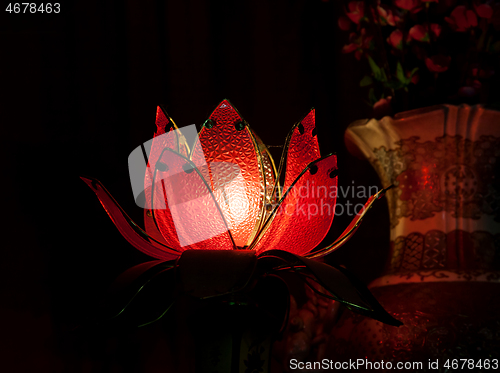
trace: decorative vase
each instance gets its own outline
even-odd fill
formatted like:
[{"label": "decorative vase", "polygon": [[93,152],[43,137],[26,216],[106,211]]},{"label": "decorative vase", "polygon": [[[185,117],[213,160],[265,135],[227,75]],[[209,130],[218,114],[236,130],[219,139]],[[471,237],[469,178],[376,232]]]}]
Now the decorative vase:
[{"label": "decorative vase", "polygon": [[[442,105],[406,112],[379,120],[360,120],[351,124],[344,135],[350,153],[367,158],[380,176],[383,187],[394,186],[387,194],[390,219],[390,255],[384,274],[370,284],[369,288],[382,305],[395,317],[403,322],[404,326],[396,328],[346,312],[335,327],[329,348],[331,357],[343,361],[347,356],[377,362],[383,361],[415,363],[421,362],[423,366],[411,366],[414,371],[446,371],[452,368],[453,359],[482,359],[483,370],[485,359],[497,358],[500,351],[500,113],[480,106],[456,106]],[[482,371],[478,365],[473,371]]]}]

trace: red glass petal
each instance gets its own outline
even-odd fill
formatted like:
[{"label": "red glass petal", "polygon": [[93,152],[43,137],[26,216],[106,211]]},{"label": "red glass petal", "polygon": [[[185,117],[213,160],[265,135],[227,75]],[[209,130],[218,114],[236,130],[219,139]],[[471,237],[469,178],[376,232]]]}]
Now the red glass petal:
[{"label": "red glass petal", "polygon": [[155,168],[152,199],[153,211],[159,230],[163,237],[175,242],[174,248],[178,248],[183,251],[189,249],[234,249],[233,241],[219,207],[212,192],[196,166],[186,158],[166,147],[160,156]]},{"label": "red glass petal", "polygon": [[[179,143],[178,128],[170,117],[158,105],[156,116],[156,122],[157,130],[154,136],[149,153],[147,169],[146,170],[144,183],[145,201],[145,210],[144,219],[146,232],[157,240],[166,245],[177,249],[180,247],[175,239],[175,229],[171,220],[170,223],[173,226],[166,227],[168,219],[165,220],[164,232],[168,231],[168,234],[163,237],[158,229],[151,211],[151,186],[153,182],[154,169],[157,161],[165,148],[171,149],[175,151],[179,151]],[[170,135],[165,136],[166,132]]]},{"label": "red glass petal", "polygon": [[163,246],[168,246],[173,248],[177,243],[173,240],[168,240],[171,242],[167,242],[160,232],[158,228],[152,213],[150,206],[151,202],[150,201],[146,201],[147,208],[144,211],[144,220],[145,226],[144,231],[152,238],[150,241],[153,245],[160,248]]},{"label": "red glass petal", "polygon": [[302,120],[294,125],[288,136],[286,141],[283,155],[280,164],[279,178],[283,181],[283,171],[285,174],[283,188],[283,192],[286,192],[289,187],[308,164],[320,158],[320,152],[315,127],[315,109],[312,109]]},{"label": "red glass petal", "polygon": [[[178,152],[182,155],[187,157],[189,153],[189,148],[186,140],[175,123],[162,108],[157,106],[156,121],[157,130],[154,136],[149,153],[148,164],[145,176],[145,210],[144,215],[145,229],[149,236],[153,237],[156,241],[168,246],[179,248],[178,243],[175,239],[175,228],[171,219],[165,218],[165,225],[169,220],[171,225],[168,228],[165,226],[164,232],[169,232],[164,238],[158,229],[157,224],[151,211],[151,188],[155,165],[164,148],[168,148]],[[155,241],[151,242],[155,245],[157,245]],[[169,215],[168,211],[165,215]],[[163,135],[170,134],[167,136]]]},{"label": "red glass petal", "polygon": [[266,221],[265,230],[260,239],[253,248],[259,253],[267,250],[276,249],[287,251],[299,255],[303,255],[314,249],[325,237],[332,223],[335,212],[335,205],[337,193],[337,160],[335,155],[331,155],[325,158],[312,162],[296,180],[285,194],[281,202],[273,212],[273,216]]},{"label": "red glass petal", "polygon": [[237,246],[242,247],[248,244],[256,233],[263,210],[264,204],[264,182],[262,162],[255,140],[248,125],[233,106],[225,99],[217,107],[209,118],[212,122],[211,129],[204,125],[199,134],[199,140],[193,147],[191,160],[196,164],[205,160],[209,171],[203,174],[210,184],[230,229]]},{"label": "red glass petal", "polygon": [[172,142],[172,145],[167,146],[185,156],[188,156],[189,152],[189,148],[185,138],[183,137],[181,132],[178,127],[173,120],[161,106],[157,106],[156,121],[157,130],[155,134],[155,137],[159,136],[172,130],[176,130],[179,135],[175,138],[175,142]]},{"label": "red glass petal", "polygon": [[151,238],[131,220],[110,194],[98,180],[81,177],[81,178],[96,194],[102,205],[115,225],[126,240],[134,246],[135,248],[148,255],[158,259],[171,260],[178,258],[181,254],[170,248],[163,247],[157,242],[156,246],[147,240]]}]

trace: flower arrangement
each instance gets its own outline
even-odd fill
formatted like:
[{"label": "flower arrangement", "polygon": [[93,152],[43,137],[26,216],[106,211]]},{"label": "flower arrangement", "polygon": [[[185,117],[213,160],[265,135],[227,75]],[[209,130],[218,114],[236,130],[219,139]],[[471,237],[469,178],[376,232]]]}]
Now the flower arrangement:
[{"label": "flower arrangement", "polygon": [[498,82],[497,68],[500,64],[500,1],[492,0],[365,0],[361,1],[349,1],[344,8],[345,14],[338,19],[340,29],[349,33],[349,42],[342,48],[342,53],[353,53],[356,59],[366,61],[369,73],[361,79],[360,86],[367,89],[369,105],[373,106],[375,118],[395,112],[446,102],[453,103],[484,103],[494,107],[500,107],[499,95],[494,88]]}]

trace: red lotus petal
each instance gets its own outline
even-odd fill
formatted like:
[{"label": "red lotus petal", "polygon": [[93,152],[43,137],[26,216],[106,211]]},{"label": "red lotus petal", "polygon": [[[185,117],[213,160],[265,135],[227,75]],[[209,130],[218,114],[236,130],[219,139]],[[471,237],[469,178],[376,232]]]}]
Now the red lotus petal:
[{"label": "red lotus petal", "polygon": [[[178,132],[178,128],[170,117],[158,106],[157,108],[156,121],[157,130],[154,136],[151,148],[148,159],[148,163],[154,166],[164,148],[169,148],[179,153],[179,143]],[[168,136],[161,136],[167,133],[172,133]]]},{"label": "red lotus petal", "polygon": [[[235,249],[234,244],[226,222],[211,190],[201,173],[194,163],[170,149],[165,148],[156,167],[153,188],[153,213],[155,217],[160,231],[163,237],[168,237],[176,243],[175,247],[182,251],[189,249]],[[173,226],[176,232],[171,232]]]},{"label": "red lotus petal", "polygon": [[[172,247],[176,246],[176,242],[172,240],[167,241],[163,236],[156,225],[155,220],[152,213],[150,208],[146,208],[144,211],[144,221],[145,227],[144,229],[146,232],[152,239],[150,239],[150,243],[159,248],[162,248],[162,245]],[[147,205],[150,205],[150,202],[146,202]],[[166,237],[168,238],[172,237],[172,235]]]},{"label": "red lotus petal", "polygon": [[[196,165],[204,159],[208,165],[209,174],[205,176],[212,188],[226,220],[230,227],[236,245],[240,247],[248,245],[252,240],[257,231],[264,207],[264,200],[262,192],[265,188],[262,161],[256,142],[249,127],[237,111],[228,100],[223,100],[217,107],[210,116],[214,124],[212,128],[203,127],[199,134],[199,141],[194,145],[191,158]],[[238,183],[238,187],[231,195],[233,203],[227,201],[223,192],[225,186],[236,173],[240,172],[244,183]],[[232,164],[237,167],[222,167],[222,163]],[[213,163],[217,163],[220,167],[214,172]]]},{"label": "red lotus petal", "polygon": [[337,192],[337,160],[335,155],[331,155],[311,163],[298,178],[282,199],[281,204],[276,207],[271,218],[267,221],[260,239],[253,248],[259,253],[263,251],[274,249],[281,249],[299,255],[303,255],[311,251],[323,240],[331,226],[335,211],[335,204]]},{"label": "red lotus petal", "polygon": [[147,234],[134,223],[126,214],[110,194],[98,180],[82,177],[81,178],[95,193],[107,213],[124,238],[138,250],[150,256],[158,259],[169,260],[177,259],[180,255],[177,251],[168,247],[156,246],[147,240],[149,238]]},{"label": "red lotus petal", "polygon": [[284,193],[291,185],[308,164],[320,158],[320,151],[315,128],[315,109],[312,109],[303,119],[294,125],[288,135],[286,140],[282,158],[280,162],[279,175],[280,180],[285,174],[283,188]]},{"label": "red lotus petal", "polygon": [[[178,241],[174,240],[175,234],[175,228],[171,219],[166,219],[162,222],[164,227],[163,231],[169,233],[164,236],[159,231],[154,220],[151,210],[151,186],[153,182],[154,169],[157,162],[164,149],[168,148],[178,152],[180,147],[179,144],[179,130],[171,118],[158,105],[156,116],[156,122],[157,130],[155,134],[151,145],[151,149],[145,149],[149,152],[148,163],[145,175],[144,185],[145,199],[144,213],[145,229],[148,234],[163,244],[178,249],[179,247]],[[163,202],[161,208],[168,209]],[[165,215],[170,214],[166,210]],[[153,242],[154,246],[158,244]]]}]

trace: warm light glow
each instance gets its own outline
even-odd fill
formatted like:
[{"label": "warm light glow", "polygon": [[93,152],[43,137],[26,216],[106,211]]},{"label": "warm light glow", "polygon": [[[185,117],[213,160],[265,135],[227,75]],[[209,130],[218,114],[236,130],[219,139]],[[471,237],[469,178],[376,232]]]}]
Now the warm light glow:
[{"label": "warm light glow", "polygon": [[[175,176],[180,179],[165,178],[166,173],[157,172],[152,192],[153,196],[152,217],[169,247],[181,251],[191,248],[203,249],[213,245],[212,238],[227,233],[232,244],[219,247],[229,249],[248,247],[260,252],[269,248],[286,245],[287,250],[303,254],[313,249],[322,239],[330,227],[334,213],[335,199],[325,195],[319,198],[309,193],[302,196],[297,192],[304,188],[336,185],[336,177],[329,176],[336,167],[336,159],[334,155],[321,159],[315,129],[314,109],[295,126],[289,135],[280,166],[279,174],[285,174],[283,191],[286,195],[278,209],[280,192],[273,161],[266,147],[228,100],[224,100],[214,111],[200,132],[191,152],[187,158],[195,164],[201,165],[199,174],[187,175],[181,173]],[[163,135],[165,130],[178,131],[177,127],[170,122],[166,114],[157,112],[157,137]],[[158,154],[161,147],[178,148],[178,144],[167,144],[160,142],[157,150],[154,142],[151,154]],[[172,153],[168,153],[168,158],[160,158],[172,172]],[[315,172],[303,172],[313,160],[318,162],[313,167]],[[195,185],[200,189],[199,193],[188,192],[185,188],[193,189]],[[145,186],[151,185],[150,176],[146,175]],[[182,206],[178,205],[178,199],[184,200]],[[257,244],[261,240],[271,245]],[[315,174],[320,165],[322,171]],[[209,190],[203,185],[203,178]],[[166,198],[168,209],[164,208]],[[189,183],[182,178],[190,178]],[[175,180],[180,185],[172,185]],[[211,202],[212,195],[216,204]],[[200,212],[193,216],[193,211]],[[189,199],[185,194],[190,193]]]},{"label": "warm light glow", "polygon": [[[245,182],[237,164],[226,162],[215,162],[210,164],[210,168],[213,176],[214,184],[214,196],[223,214],[229,228],[233,236],[236,246],[243,247],[246,243],[245,237],[240,234],[240,232],[245,232],[250,230],[254,227],[248,225],[249,208],[250,206],[248,196],[254,193],[252,191],[248,191],[245,185]],[[226,178],[221,177],[220,175],[226,175]]]}]

